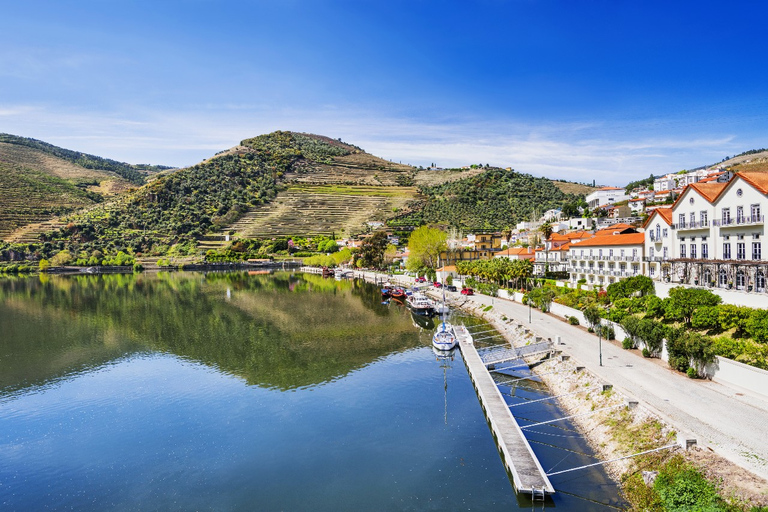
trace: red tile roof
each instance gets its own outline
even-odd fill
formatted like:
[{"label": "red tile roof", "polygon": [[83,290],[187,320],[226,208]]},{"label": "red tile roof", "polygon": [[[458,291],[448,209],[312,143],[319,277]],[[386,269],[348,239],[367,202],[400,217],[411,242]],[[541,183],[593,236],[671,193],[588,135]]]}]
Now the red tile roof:
[{"label": "red tile roof", "polygon": [[643,245],[645,237],[644,233],[627,233],[629,234],[603,235],[597,235],[592,238],[583,241],[579,243],[579,247],[611,246],[628,245]]}]

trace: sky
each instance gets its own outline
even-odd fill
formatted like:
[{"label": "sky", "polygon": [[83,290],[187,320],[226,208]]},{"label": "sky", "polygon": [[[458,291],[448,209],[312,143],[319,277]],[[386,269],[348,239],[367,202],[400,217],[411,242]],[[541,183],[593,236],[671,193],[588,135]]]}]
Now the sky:
[{"label": "sky", "polygon": [[60,146],[126,162],[190,166],[249,137],[278,130],[316,133],[344,140],[380,157],[412,165],[452,167],[480,163],[556,179],[621,186],[637,179],[711,164],[747,150],[768,147],[768,43],[762,25],[768,14],[768,1],[497,0],[431,1],[412,0],[136,1],[125,0],[7,1],[0,10],[0,131],[38,139]]}]

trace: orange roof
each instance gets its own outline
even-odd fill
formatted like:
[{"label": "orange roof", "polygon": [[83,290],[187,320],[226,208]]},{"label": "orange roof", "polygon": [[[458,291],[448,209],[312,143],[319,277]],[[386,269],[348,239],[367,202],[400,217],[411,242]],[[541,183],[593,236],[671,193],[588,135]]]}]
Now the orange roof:
[{"label": "orange roof", "polygon": [[606,186],[598,189],[599,191],[618,190],[623,190],[622,188]]},{"label": "orange roof", "polygon": [[618,223],[609,226],[605,228],[599,230],[595,232],[595,236],[603,235],[608,234],[612,234],[617,231],[621,231],[627,229],[634,229],[634,227],[628,224],[624,223]]},{"label": "orange roof", "polygon": [[529,254],[533,257],[534,252],[532,248],[518,247],[511,247],[506,250],[499,252],[495,254],[496,257],[505,256],[516,256],[520,257],[525,254],[525,255]]},{"label": "orange roof", "polygon": [[602,235],[597,235],[592,238],[583,241],[579,243],[579,247],[602,246],[636,245],[643,245],[645,237],[644,233],[628,233],[630,234]]},{"label": "orange roof", "polygon": [[768,194],[768,172],[762,171],[742,171],[737,174],[737,176],[742,178],[745,181],[764,194]]},{"label": "orange roof", "polygon": [[454,265],[450,265],[448,266],[443,266],[443,267],[436,270],[438,272],[455,272],[456,270],[456,266]]},{"label": "orange roof", "polygon": [[654,214],[658,214],[662,219],[666,223],[671,226],[672,224],[672,207],[656,207],[651,213],[643,224],[643,228],[650,223],[654,215]]},{"label": "orange roof", "polygon": [[549,252],[562,251],[566,251],[570,249],[572,245],[571,243],[566,243],[562,245],[561,246],[550,249],[549,248]]}]

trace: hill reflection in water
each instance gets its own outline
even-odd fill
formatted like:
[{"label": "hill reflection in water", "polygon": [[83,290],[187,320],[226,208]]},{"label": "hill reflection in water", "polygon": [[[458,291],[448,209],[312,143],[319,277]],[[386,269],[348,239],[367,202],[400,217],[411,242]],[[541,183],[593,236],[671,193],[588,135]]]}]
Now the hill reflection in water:
[{"label": "hill reflection in water", "polygon": [[0,390],[4,393],[41,385],[142,352],[163,352],[198,362],[244,379],[248,384],[284,390],[315,385],[336,379],[391,353],[419,345],[408,310],[382,306],[378,288],[362,282],[328,280],[314,275],[283,273],[256,276],[245,273],[162,273],[154,275],[57,276],[0,280]]}]

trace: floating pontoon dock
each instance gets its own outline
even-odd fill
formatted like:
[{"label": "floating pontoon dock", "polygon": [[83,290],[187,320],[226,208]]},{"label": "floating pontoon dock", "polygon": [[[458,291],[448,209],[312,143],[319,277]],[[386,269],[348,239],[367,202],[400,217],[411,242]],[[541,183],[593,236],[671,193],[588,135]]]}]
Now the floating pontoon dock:
[{"label": "floating pontoon dock", "polygon": [[455,326],[459,343],[467,369],[495,438],[504,463],[512,478],[513,484],[517,493],[530,495],[534,499],[542,499],[547,495],[554,494],[554,489],[507,404],[476,349],[470,334],[463,326]]}]

